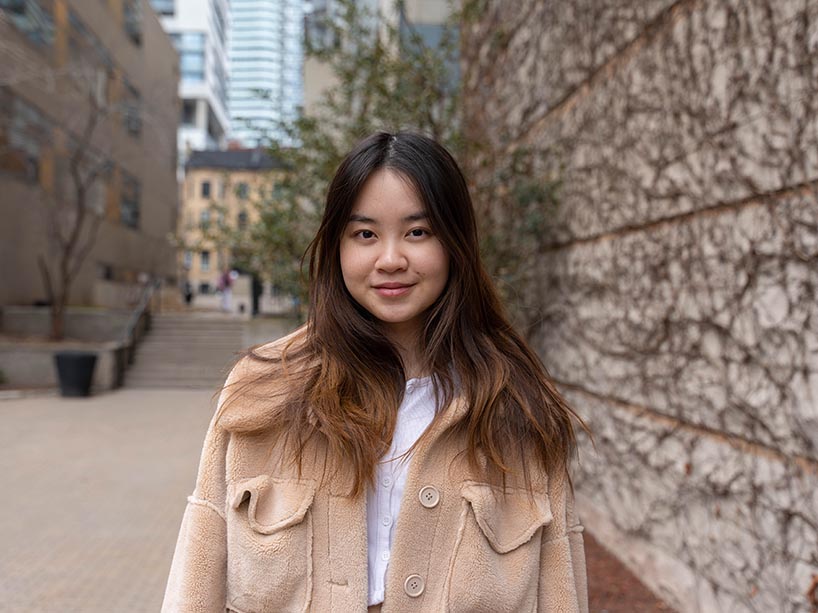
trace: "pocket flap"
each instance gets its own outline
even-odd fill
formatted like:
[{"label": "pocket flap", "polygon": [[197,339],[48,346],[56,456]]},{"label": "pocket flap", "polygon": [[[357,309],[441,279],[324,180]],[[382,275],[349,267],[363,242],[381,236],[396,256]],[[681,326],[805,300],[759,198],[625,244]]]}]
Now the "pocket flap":
[{"label": "pocket flap", "polygon": [[298,523],[302,521],[313,500],[315,492],[315,484],[314,480],[290,479],[277,479],[265,474],[231,484],[229,498],[231,507],[236,509],[249,499],[247,515],[250,525],[257,533],[270,534]]},{"label": "pocket flap", "polygon": [[529,541],[539,528],[551,522],[553,518],[547,493],[535,492],[532,497],[525,489],[507,489],[504,497],[501,489],[484,483],[466,482],[461,488],[461,495],[471,504],[477,523],[494,550],[499,553],[507,553]]}]

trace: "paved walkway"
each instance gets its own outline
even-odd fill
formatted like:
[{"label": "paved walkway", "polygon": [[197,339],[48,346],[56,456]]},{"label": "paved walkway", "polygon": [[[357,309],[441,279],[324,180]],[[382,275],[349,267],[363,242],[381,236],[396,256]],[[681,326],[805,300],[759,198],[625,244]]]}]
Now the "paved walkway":
[{"label": "paved walkway", "polygon": [[[159,610],[186,496],[192,491],[203,436],[214,409],[213,392],[197,390],[122,390],[78,401],[47,396],[0,400],[0,488],[4,495],[0,515],[0,610],[32,613],[153,613]],[[588,542],[591,612],[668,611],[627,570],[593,541]]]},{"label": "paved walkway", "polygon": [[214,408],[209,391],[175,391],[123,390],[78,401],[47,396],[0,401],[0,491],[4,492],[0,515],[0,611],[80,613],[158,612],[185,502],[192,489],[202,440]]}]

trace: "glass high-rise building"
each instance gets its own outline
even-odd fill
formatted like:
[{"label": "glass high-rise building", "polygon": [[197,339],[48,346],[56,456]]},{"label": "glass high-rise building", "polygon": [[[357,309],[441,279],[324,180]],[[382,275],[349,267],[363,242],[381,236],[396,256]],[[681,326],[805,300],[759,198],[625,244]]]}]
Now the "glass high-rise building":
[{"label": "glass high-rise building", "polygon": [[229,107],[231,126],[231,138],[249,147],[267,143],[272,139],[281,140],[285,137],[279,128],[279,122],[293,120],[303,102],[303,34],[304,0],[231,0],[232,25],[229,49],[230,74]]}]

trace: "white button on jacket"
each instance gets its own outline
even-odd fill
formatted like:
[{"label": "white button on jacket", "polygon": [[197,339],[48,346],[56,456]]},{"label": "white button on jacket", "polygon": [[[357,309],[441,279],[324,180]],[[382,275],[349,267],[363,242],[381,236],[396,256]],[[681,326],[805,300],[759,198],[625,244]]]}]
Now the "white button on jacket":
[{"label": "white button on jacket", "polygon": [[421,576],[416,574],[413,574],[406,578],[404,584],[404,588],[407,595],[413,598],[420,596],[424,592],[425,583]]},{"label": "white button on jacket", "polygon": [[439,491],[433,486],[424,486],[419,493],[420,504],[427,508],[434,508],[439,503],[440,497]]}]

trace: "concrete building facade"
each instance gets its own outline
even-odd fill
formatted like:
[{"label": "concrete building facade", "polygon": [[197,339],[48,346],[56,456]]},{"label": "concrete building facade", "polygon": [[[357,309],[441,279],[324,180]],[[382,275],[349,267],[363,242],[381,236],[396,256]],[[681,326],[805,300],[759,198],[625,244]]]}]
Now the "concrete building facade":
[{"label": "concrete building facade", "polygon": [[[0,5],[0,209],[4,222],[0,224],[0,304],[30,304],[47,300],[40,260],[56,275],[58,241],[71,239],[64,234],[81,211],[90,223],[84,224],[78,245],[89,249],[82,266],[74,272],[70,304],[95,304],[100,287],[128,287],[148,277],[172,280],[175,276],[175,253],[167,238],[176,225],[177,201],[175,136],[178,114],[178,64],[174,47],[144,0],[21,0]],[[78,151],[83,154],[77,168],[71,168],[70,161]],[[82,177],[82,200],[78,195],[74,173]],[[95,220],[99,220],[95,241],[87,241]]]},{"label": "concrete building facade", "polygon": [[180,77],[179,93],[182,103],[178,133],[179,158],[182,165],[191,150],[217,149],[226,145],[230,125],[228,109],[228,87],[229,75],[228,52],[230,26],[230,4],[225,0],[151,0],[152,7],[160,16],[162,26],[172,39],[179,54]]},{"label": "concrete building facade", "polygon": [[248,147],[263,145],[272,139],[283,140],[286,136],[278,123],[294,120],[303,102],[303,84],[302,79],[304,2],[300,0],[231,0],[232,22],[229,54],[230,66],[229,108],[231,124],[231,137]]}]

